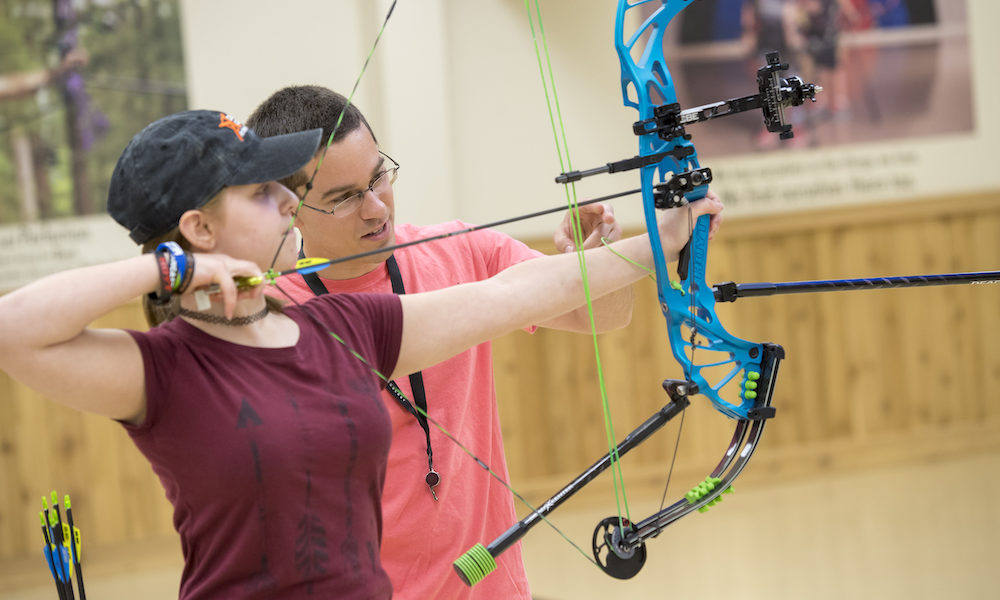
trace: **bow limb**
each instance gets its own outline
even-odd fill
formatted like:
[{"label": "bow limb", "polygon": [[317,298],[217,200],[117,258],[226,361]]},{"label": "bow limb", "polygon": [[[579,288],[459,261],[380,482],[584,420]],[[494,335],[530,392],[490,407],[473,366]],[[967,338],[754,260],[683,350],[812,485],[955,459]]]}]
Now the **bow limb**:
[{"label": "bow limb", "polygon": [[[633,577],[641,570],[646,558],[645,540],[658,536],[663,529],[681,518],[696,511],[703,512],[721,500],[723,494],[732,493],[732,484],[749,462],[761,438],[767,419],[774,414],[771,399],[780,359],[784,356],[783,348],[773,344],[763,344],[765,372],[762,378],[771,387],[761,393],[752,418],[737,420],[732,438],[721,460],[705,480],[674,503],[635,523],[619,524],[617,517],[609,517],[599,522],[594,531],[592,545],[594,557],[605,572],[615,578],[626,579]],[[656,429],[683,411],[689,402],[688,395],[698,391],[689,387],[690,381],[664,381],[664,387],[672,401],[646,423],[656,420]]]}]

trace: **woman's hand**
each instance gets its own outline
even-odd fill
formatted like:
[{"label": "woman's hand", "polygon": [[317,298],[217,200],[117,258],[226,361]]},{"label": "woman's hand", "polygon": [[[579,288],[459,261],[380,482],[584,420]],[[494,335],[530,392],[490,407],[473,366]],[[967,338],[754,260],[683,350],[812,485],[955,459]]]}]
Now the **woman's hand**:
[{"label": "woman's hand", "polygon": [[676,256],[691,237],[696,222],[699,217],[706,214],[711,215],[711,220],[709,230],[709,239],[713,239],[722,222],[723,203],[715,192],[709,190],[704,198],[680,207],[666,210],[661,212],[658,221],[663,247],[668,256]]},{"label": "woman's hand", "polygon": [[222,301],[225,318],[232,318],[238,300],[257,298],[264,293],[264,285],[259,285],[244,289],[238,289],[234,277],[262,277],[262,272],[258,265],[251,261],[236,259],[223,254],[200,254],[194,254],[194,270],[191,283],[184,296],[210,288],[213,294],[221,295],[216,301]]}]

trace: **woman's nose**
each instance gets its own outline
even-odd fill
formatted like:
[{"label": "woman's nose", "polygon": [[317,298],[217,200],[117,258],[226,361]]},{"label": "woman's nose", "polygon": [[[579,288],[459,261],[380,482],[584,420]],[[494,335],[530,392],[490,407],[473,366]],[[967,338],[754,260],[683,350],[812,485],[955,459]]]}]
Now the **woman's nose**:
[{"label": "woman's nose", "polygon": [[282,214],[292,214],[299,203],[299,199],[295,192],[294,192],[285,186],[279,184],[281,189],[280,196],[279,209]]}]

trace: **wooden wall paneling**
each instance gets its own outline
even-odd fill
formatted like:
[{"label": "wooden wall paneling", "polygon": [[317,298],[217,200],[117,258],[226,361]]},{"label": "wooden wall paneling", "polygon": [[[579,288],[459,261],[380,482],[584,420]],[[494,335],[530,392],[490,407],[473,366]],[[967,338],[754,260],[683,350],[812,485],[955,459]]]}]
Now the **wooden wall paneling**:
[{"label": "wooden wall paneling", "polygon": [[[636,303],[631,324],[623,330],[606,334],[604,339],[616,339],[623,348],[623,359],[631,381],[627,395],[619,394],[609,383],[609,390],[612,398],[611,409],[615,416],[616,440],[620,442],[622,438],[667,404],[670,400],[661,385],[663,380],[681,378],[683,373],[670,352],[666,328],[656,295],[655,285],[645,278],[635,285]],[[674,419],[623,459],[626,478],[635,473],[666,471],[674,453],[677,430],[680,425],[680,416]],[[690,410],[683,421],[687,435],[681,439],[684,444],[677,452],[690,458],[702,455],[704,438],[699,421],[691,416]],[[616,365],[609,364],[608,371],[613,374]]]},{"label": "wooden wall paneling", "polygon": [[18,385],[4,373],[0,372],[0,557],[14,555],[12,548],[18,548],[20,544],[14,537],[16,531],[8,524],[19,517],[16,513],[19,475],[17,469],[18,444],[14,437],[16,432],[15,425],[20,406],[12,400]]},{"label": "wooden wall paneling", "polygon": [[[768,444],[780,446],[820,440],[830,436],[824,412],[832,406],[825,381],[829,367],[823,339],[816,294],[742,299],[733,305],[740,315],[738,335],[747,339],[779,343],[785,348],[786,357],[781,366],[774,399],[778,417],[769,425]],[[745,273],[738,273],[738,281],[792,281],[816,278],[818,271],[813,230],[792,235],[761,235],[750,238],[749,252],[766,258],[748,266]]]},{"label": "wooden wall paneling", "polygon": [[[844,333],[849,324],[843,313],[838,295],[831,293],[822,293],[805,296],[811,300],[816,315],[816,327],[808,347],[811,351],[806,360],[814,366],[814,376],[800,392],[802,401],[820,406],[822,411],[821,419],[825,430],[824,439],[847,438],[850,433],[852,407],[847,397],[847,383],[843,375],[847,368],[847,358],[844,346]],[[807,279],[820,279],[832,277],[839,259],[834,249],[835,234],[831,230],[817,229],[812,237],[812,246],[816,255],[815,270]]]},{"label": "wooden wall paneling", "polygon": [[[1000,439],[1000,284],[745,299],[719,308],[723,324],[738,337],[779,342],[788,350],[774,398],[778,413],[745,480],[761,482],[822,472],[932,461],[959,454],[997,450]],[[757,218],[730,219],[710,251],[709,280],[778,281],[996,269],[1000,263],[1000,198],[995,193],[968,197]],[[173,537],[170,509],[157,479],[120,426],[101,417],[80,415],[46,401],[0,374],[0,559],[32,555],[38,547],[36,518],[41,495],[53,489],[74,495],[76,516],[89,543],[104,547]],[[495,377],[514,487],[547,497],[606,451],[591,343],[584,335],[541,331],[534,335],[517,333],[495,341]],[[600,336],[617,438],[624,435],[666,402],[658,382],[681,374],[671,355],[652,282],[636,283],[636,307],[630,327]],[[697,398],[686,416],[671,497],[696,481],[717,462],[733,425]],[[676,420],[626,458],[626,477],[662,483],[674,450]],[[101,326],[144,328],[136,302],[102,319]]]},{"label": "wooden wall paneling", "polygon": [[[524,476],[531,476],[531,466],[548,460],[544,450],[544,440],[535,430],[539,419],[524,398],[537,393],[542,383],[540,379],[545,375],[537,370],[517,376],[521,359],[533,365],[541,351],[539,344],[524,344],[521,353],[515,339],[526,334],[516,332],[495,340],[492,344],[494,360],[494,374],[498,411],[500,416],[508,467],[511,473],[518,473]],[[528,458],[534,456],[534,462]]]},{"label": "wooden wall paneling", "polygon": [[[977,363],[983,358],[977,355],[977,350],[981,345],[971,323],[974,314],[972,293],[978,291],[970,287],[966,289],[954,288],[945,290],[946,309],[938,323],[941,328],[936,334],[929,337],[938,339],[929,342],[932,351],[941,356],[942,364],[940,381],[934,381],[939,394],[929,399],[933,405],[927,410],[932,417],[937,417],[940,425],[973,421],[978,401],[974,397],[973,383]],[[936,425],[931,421],[930,426]]]},{"label": "wooden wall paneling", "polygon": [[[824,303],[835,299],[821,297],[817,294],[786,296],[788,301],[782,314],[773,316],[779,322],[785,322],[787,326],[779,338],[776,334],[772,339],[787,340],[791,359],[779,375],[778,386],[784,385],[783,378],[791,376],[790,389],[795,390],[797,397],[791,399],[782,418],[788,420],[793,415],[797,435],[788,441],[797,444],[818,443],[844,434],[843,424],[840,430],[832,426],[836,422],[835,417],[839,416],[842,425],[847,419],[847,408],[845,403],[837,401],[831,392],[831,373],[835,373],[840,353],[831,349],[828,335],[843,324],[839,321],[839,311],[833,309],[834,317],[829,320],[822,310]],[[799,257],[791,263],[793,268],[783,275],[783,280],[791,281],[821,278],[820,249],[829,241],[829,237],[818,235],[815,229],[791,238],[787,253]]]},{"label": "wooden wall paneling", "polygon": [[[962,294],[971,290],[952,287],[934,287],[890,292],[898,302],[896,314],[891,316],[899,323],[898,351],[897,358],[902,364],[901,388],[909,392],[908,397],[900,398],[899,406],[912,414],[915,427],[939,427],[963,420],[961,381],[966,370],[960,360],[962,342],[955,336],[962,328],[959,306]],[[955,248],[960,241],[955,234],[960,232],[953,217],[923,221],[901,229],[898,236],[900,248],[909,249],[919,259],[915,273],[941,273],[952,269]]]},{"label": "wooden wall paneling", "polygon": [[[0,531],[0,558],[14,556],[23,553],[28,544],[23,520],[34,517],[31,522],[38,532],[37,512],[41,509],[40,497],[34,501],[39,505],[33,513],[24,514],[25,490],[22,482],[30,479],[30,473],[25,471],[25,436],[34,434],[38,436],[43,424],[41,420],[30,430],[26,425],[28,418],[24,404],[19,398],[26,390],[5,373],[0,373],[0,387],[3,391],[4,402],[0,409],[0,480]],[[39,468],[44,468],[45,459],[39,455],[37,464]]]},{"label": "wooden wall paneling", "polygon": [[599,344],[603,366],[603,372],[607,393],[609,406],[616,408],[612,413],[616,432],[629,431],[648,417],[652,410],[652,402],[646,390],[642,390],[639,385],[650,378],[650,365],[653,361],[647,356],[641,356],[636,352],[635,335],[629,335],[629,327],[619,331],[609,332],[599,336]]},{"label": "wooden wall paneling", "polygon": [[[661,386],[663,379],[676,377],[677,371],[673,360],[666,348],[667,334],[656,298],[655,287],[648,279],[642,279],[633,286],[636,302],[630,324],[623,329],[601,335],[603,348],[616,348],[616,353],[607,353],[605,363],[609,403],[615,426],[615,439],[618,441],[645,421],[669,401]],[[654,434],[653,440],[643,449],[647,455],[633,451],[624,464],[631,468],[648,460],[656,460],[664,456],[663,431]],[[606,453],[609,445],[605,441],[601,451]]]},{"label": "wooden wall paneling", "polygon": [[[993,296],[987,286],[967,286],[967,289],[955,288],[955,326],[944,331],[941,337],[951,337],[955,354],[953,358],[961,370],[953,377],[954,401],[962,405],[958,417],[960,421],[973,421],[984,416],[982,398],[980,392],[982,383],[985,379],[983,366],[988,359],[988,336],[980,335],[980,329],[985,324],[978,320],[976,296]],[[949,269],[961,270],[969,261],[962,258],[976,254],[976,220],[969,218],[957,219],[953,227],[954,248],[949,257],[950,262]]]},{"label": "wooden wall paneling", "polygon": [[524,364],[537,364],[544,350],[540,344],[521,344],[518,338],[528,337],[525,333],[515,333],[493,341],[497,402],[507,448],[508,466],[512,474],[517,473],[530,478],[535,472],[546,472],[552,468],[548,447],[549,441],[544,434],[544,425],[538,411],[529,400],[543,394],[545,373],[536,369],[524,370]]},{"label": "wooden wall paneling", "polygon": [[58,442],[53,436],[53,424],[60,413],[67,413],[68,409],[43,402],[37,394],[25,387],[20,386],[14,390],[12,401],[19,406],[16,420],[10,424],[14,428],[15,452],[14,479],[10,484],[16,491],[15,504],[9,508],[7,526],[17,545],[10,549],[15,554],[23,554],[29,546],[37,549],[41,535],[37,514],[42,509],[41,498],[48,495],[54,486],[65,479],[65,465],[59,465],[57,448]]},{"label": "wooden wall paneling", "polygon": [[[546,371],[547,384],[545,397],[537,399],[537,407],[547,418],[547,434],[550,438],[550,451],[556,465],[561,468],[572,465],[578,457],[586,455],[587,441],[594,439],[590,432],[594,426],[593,406],[598,403],[596,389],[592,379],[586,376],[593,361],[593,351],[587,338],[561,332],[538,331],[546,350],[545,364],[552,369]],[[582,385],[585,379],[588,385]]]},{"label": "wooden wall paneling", "polygon": [[[563,429],[563,437],[574,437],[572,447],[576,449],[576,453],[568,452],[563,456],[569,471],[573,470],[575,465],[587,466],[607,450],[608,445],[601,396],[598,384],[598,366],[595,358],[594,343],[592,336],[588,334],[576,334],[565,332],[553,332],[552,342],[567,344],[571,347],[574,366],[570,383],[572,391],[570,396],[557,397],[554,401],[569,404],[573,418],[571,431]],[[601,374],[607,379],[609,372],[609,365],[615,365],[615,357],[608,344],[602,344],[598,335],[598,343],[601,359]],[[605,386],[610,402],[616,391],[606,381]],[[559,351],[557,346],[551,348],[557,355]],[[616,428],[619,424],[612,419],[612,423]]]},{"label": "wooden wall paneling", "polygon": [[[973,302],[974,320],[978,327],[978,334],[972,339],[977,339],[981,345],[977,357],[977,364],[982,364],[981,371],[973,373],[973,393],[984,400],[980,409],[987,415],[994,417],[1000,416],[1000,403],[996,402],[1000,395],[1000,328],[1000,285],[996,284],[974,286]],[[975,247],[981,250],[981,264],[1000,264],[1000,211],[986,219],[977,220],[974,233]]]},{"label": "wooden wall paneling", "polygon": [[[964,361],[960,346],[944,351],[924,330],[949,325],[929,322],[923,315],[926,307],[962,303],[955,294],[977,290],[967,287],[847,292],[742,300],[730,306],[720,306],[722,322],[735,334],[749,339],[778,340],[790,351],[779,380],[776,398],[780,418],[769,425],[767,447],[779,453],[803,446],[815,447],[826,442],[851,442],[853,447],[908,435],[968,417],[955,406],[944,408],[934,401],[934,409],[945,412],[920,418],[913,404],[927,401],[930,391],[920,378],[932,363],[941,370],[937,380],[952,380],[982,361]],[[918,245],[931,238],[953,246],[964,236],[941,215],[946,211],[932,203],[916,203],[910,211],[891,207],[819,215],[778,217],[767,227],[753,220],[732,225],[713,243],[709,279],[747,281],[813,279],[907,274],[958,269],[967,250],[929,254]],[[630,344],[644,352],[666,351],[665,340],[649,334],[661,321],[651,286],[638,292],[636,313],[628,330],[603,335],[604,343],[617,348]],[[682,450],[692,460],[706,460],[718,448],[708,425],[703,433],[690,419],[687,424],[690,437],[682,440]],[[650,443],[657,453],[635,451],[642,468],[651,468],[665,460],[666,448]],[[996,204],[982,199],[960,217],[981,223],[982,213],[997,214]],[[624,419],[616,416],[616,428],[626,432],[625,421],[635,417],[634,402],[623,408],[613,402],[613,409],[629,416]],[[996,252],[997,242],[992,228],[984,227],[981,237]],[[623,349],[605,353],[606,363],[629,353]],[[630,380],[640,389],[643,369],[633,368],[638,375]],[[947,322],[948,309],[935,308],[937,318]],[[618,385],[628,378],[622,374],[613,374]],[[655,372],[662,363],[646,368]],[[960,320],[950,322],[952,332]],[[929,295],[922,303],[918,294]]]},{"label": "wooden wall paneling", "polygon": [[136,448],[131,443],[121,426],[106,418],[84,414],[81,418],[88,433],[88,443],[83,451],[89,464],[87,471],[88,479],[86,485],[71,493],[74,500],[74,513],[81,529],[81,535],[86,535],[91,543],[113,543],[134,538],[130,531],[125,505],[127,492],[123,478],[125,473],[123,464],[130,460],[142,460],[147,470],[151,470]]},{"label": "wooden wall paneling", "polygon": [[[880,339],[887,333],[881,329],[888,323],[882,316],[890,310],[886,295],[876,292],[852,291],[837,293],[846,326],[839,351],[844,352],[848,359],[843,376],[848,384],[844,401],[850,403],[852,416],[851,437],[858,441],[865,439],[869,433],[891,430],[893,407],[886,384],[887,374],[882,366],[883,350]],[[841,271],[859,275],[887,273],[886,265],[880,264],[879,251],[892,246],[881,234],[876,241],[868,230],[846,230],[837,238],[838,246],[835,252],[840,258]],[[888,337],[896,337],[892,331]],[[880,336],[872,335],[877,330]]]},{"label": "wooden wall paneling", "polygon": [[[964,300],[961,305],[962,328],[945,332],[944,336],[953,336],[960,349],[958,359],[965,368],[961,383],[965,385],[961,392],[966,402],[967,412],[964,417],[973,421],[1000,416],[1000,407],[996,401],[1000,396],[1000,332],[1000,284],[985,284],[959,288]],[[1000,259],[1000,210],[992,214],[972,215],[962,221],[963,226],[958,235],[961,245],[956,254],[952,268],[969,271],[996,269]]]},{"label": "wooden wall paneling", "polygon": [[[827,294],[806,294],[787,297],[789,301],[786,312],[776,320],[788,322],[789,328],[778,337],[787,347],[788,357],[778,380],[778,390],[787,385],[797,396],[789,399],[778,430],[785,428],[790,416],[795,417],[796,435],[788,441],[795,444],[817,443],[847,434],[850,407],[843,399],[843,384],[834,374],[841,372],[843,361],[842,352],[830,343],[837,339],[844,324],[834,296]],[[798,268],[788,274],[791,281],[817,279],[830,272],[830,245],[832,237],[827,231],[811,230],[801,236],[789,252],[800,255]]]},{"label": "wooden wall paneling", "polygon": [[[152,470],[119,425],[103,417],[83,414],[54,403],[1,374],[0,379],[5,390],[0,435],[3,451],[3,503],[0,507],[0,557],[18,556],[37,549],[40,534],[37,519],[42,497],[55,489],[61,500],[67,492],[73,498],[75,520],[88,544],[100,544],[142,539],[151,534],[163,535],[172,533],[169,505]],[[93,324],[145,329],[137,303],[129,303]]]},{"label": "wooden wall paneling", "polygon": [[[91,535],[95,541],[114,543],[125,541],[138,541],[152,537],[173,534],[172,511],[159,481],[146,460],[132,443],[124,428],[114,421],[93,415],[82,415],[89,434],[87,455],[91,461],[92,468],[80,498],[74,502],[82,510],[86,509],[94,520]],[[147,329],[141,310],[140,302],[136,300],[122,306],[94,323],[94,327],[117,327],[140,330]]]}]

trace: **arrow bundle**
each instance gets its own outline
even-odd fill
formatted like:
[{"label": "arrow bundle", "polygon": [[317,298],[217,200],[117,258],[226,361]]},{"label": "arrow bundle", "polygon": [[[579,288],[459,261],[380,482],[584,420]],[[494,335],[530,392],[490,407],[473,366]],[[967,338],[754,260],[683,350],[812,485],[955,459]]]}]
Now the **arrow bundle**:
[{"label": "arrow bundle", "polygon": [[43,553],[55,583],[60,600],[76,600],[73,583],[75,577],[80,600],[86,600],[81,561],[81,543],[80,530],[74,524],[70,496],[64,495],[67,522],[63,522],[56,491],[51,491],[51,510],[49,498],[42,497],[43,510],[39,512],[41,527],[45,543]]}]

